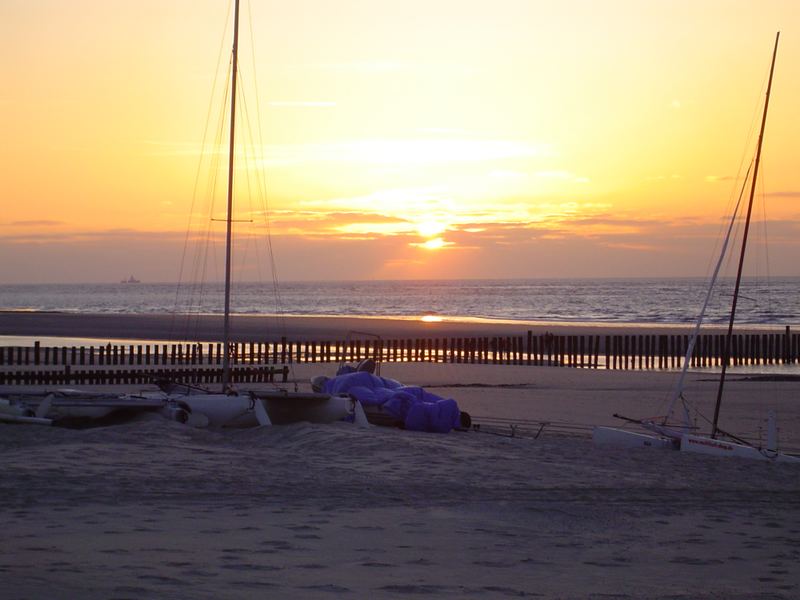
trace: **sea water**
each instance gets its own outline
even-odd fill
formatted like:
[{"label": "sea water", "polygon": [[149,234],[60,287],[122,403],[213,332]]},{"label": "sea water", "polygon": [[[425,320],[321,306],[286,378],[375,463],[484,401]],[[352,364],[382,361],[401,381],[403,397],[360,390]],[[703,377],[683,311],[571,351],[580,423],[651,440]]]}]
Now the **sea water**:
[{"label": "sea water", "polygon": [[[427,314],[450,318],[475,318],[517,321],[682,324],[695,322],[706,293],[707,282],[700,278],[676,279],[577,279],[447,280],[308,282],[287,282],[279,284],[236,283],[232,298],[232,312],[242,314],[414,317]],[[145,314],[182,312],[217,313],[222,311],[224,286],[220,283],[202,284],[143,283],[23,285],[0,286],[0,310],[23,311],[56,311],[78,313],[122,313]],[[737,323],[778,326],[795,324],[800,313],[800,278],[773,278],[743,281],[737,312]],[[727,323],[732,298],[733,280],[723,280],[715,289],[705,322],[711,324]]]}]

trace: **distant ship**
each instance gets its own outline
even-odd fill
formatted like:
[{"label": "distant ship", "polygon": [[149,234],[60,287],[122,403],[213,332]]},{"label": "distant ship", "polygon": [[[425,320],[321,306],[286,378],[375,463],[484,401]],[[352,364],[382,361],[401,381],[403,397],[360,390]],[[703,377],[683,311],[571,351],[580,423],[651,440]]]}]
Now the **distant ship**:
[{"label": "distant ship", "polygon": [[128,279],[124,279],[119,283],[126,284],[138,284],[142,282],[131,275]]}]

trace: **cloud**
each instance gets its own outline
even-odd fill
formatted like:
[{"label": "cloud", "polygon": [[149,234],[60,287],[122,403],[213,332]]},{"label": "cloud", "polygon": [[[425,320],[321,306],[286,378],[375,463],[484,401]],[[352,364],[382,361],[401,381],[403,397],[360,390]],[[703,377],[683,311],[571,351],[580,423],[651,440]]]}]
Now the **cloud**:
[{"label": "cloud", "polygon": [[611,242],[604,245],[609,248],[629,250],[633,250],[641,252],[650,252],[658,250],[660,248],[657,246],[652,244],[640,243]]},{"label": "cloud", "polygon": [[[536,158],[552,156],[554,152],[549,144],[509,139],[467,139],[390,138],[386,139],[360,139],[335,142],[285,144],[269,144],[251,149],[246,158],[237,168],[245,169],[278,168],[289,168],[318,163],[413,167],[418,166]],[[149,155],[156,156],[200,156],[227,155],[227,145],[208,143],[204,146],[196,142],[168,142],[150,140],[142,143],[155,148]]]},{"label": "cloud", "polygon": [[352,61],[299,64],[292,65],[288,68],[299,69],[312,69],[345,74],[377,76],[394,75],[402,72],[431,73],[437,75],[443,73],[463,77],[470,77],[479,72],[477,68],[460,63],[427,60],[423,61],[393,60],[357,60]]},{"label": "cloud", "polygon": [[292,233],[309,237],[328,236],[338,234],[343,237],[361,236],[371,234],[393,235],[414,230],[414,224],[405,218],[372,212],[339,211],[335,210],[329,211],[322,210],[306,211],[300,211],[283,210],[270,214],[270,225],[273,233],[280,234]]},{"label": "cloud", "polygon": [[[272,234],[278,272],[288,279],[451,278],[466,277],[639,276],[705,275],[719,238],[720,221],[663,220],[610,214],[607,210],[594,215],[554,222],[489,222],[477,219],[455,225],[440,236],[444,252],[418,246],[426,240],[415,231],[390,235],[343,234],[330,228],[335,223],[346,222],[351,213],[333,212],[321,220],[328,229]],[[115,281],[131,273],[145,281],[174,281],[178,276],[185,231],[143,232],[127,228],[67,233],[39,232],[30,236],[0,237],[0,254],[14,255],[16,260],[0,262],[0,280],[7,282],[46,281]],[[800,262],[800,223],[789,219],[769,222],[771,272],[797,275]],[[264,238],[251,230],[237,236],[236,266],[243,280],[265,280],[262,270],[269,271],[269,261],[254,258],[254,252],[266,252],[265,244],[251,244]],[[222,269],[222,236],[216,232],[209,241],[210,249],[204,254],[201,236],[192,239],[191,251],[208,257],[208,265],[187,261],[183,278],[206,276],[207,281],[219,279]]]},{"label": "cloud", "polygon": [[543,178],[558,179],[569,179],[573,177],[572,174],[567,171],[563,170],[551,170],[549,171],[539,171],[534,174],[537,177]]},{"label": "cloud", "polygon": [[535,158],[548,155],[552,152],[548,145],[515,140],[499,139],[488,140],[474,139],[421,139],[373,139],[355,140],[333,143],[297,144],[274,145],[267,147],[264,163],[274,166],[289,166],[316,162],[369,164],[374,165],[417,165],[461,163],[513,159]]},{"label": "cloud", "polygon": [[81,231],[42,232],[32,232],[21,234],[3,236],[3,242],[10,244],[59,244],[106,243],[110,246],[117,243],[130,241],[145,243],[149,241],[182,240],[186,237],[185,232],[167,231],[151,232],[129,229],[105,229],[107,230]]},{"label": "cloud", "polygon": [[45,227],[62,225],[66,222],[55,220],[20,220],[9,223],[14,226],[43,226]]}]

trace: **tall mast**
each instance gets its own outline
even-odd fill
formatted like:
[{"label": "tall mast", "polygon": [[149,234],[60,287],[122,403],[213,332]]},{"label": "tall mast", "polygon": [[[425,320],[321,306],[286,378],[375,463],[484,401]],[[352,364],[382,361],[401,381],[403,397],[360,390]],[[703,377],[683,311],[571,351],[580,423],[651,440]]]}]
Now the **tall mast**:
[{"label": "tall mast", "polygon": [[235,127],[238,60],[239,0],[235,0],[235,5],[233,46],[232,53],[232,78],[230,117],[229,152],[227,199],[226,236],[225,285],[224,308],[223,355],[223,370],[222,379],[223,391],[227,388],[230,381],[229,343],[230,339],[230,300],[231,278],[232,230],[233,187],[234,171]]},{"label": "tall mast", "polygon": [[769,102],[780,32],[776,32],[776,35],[761,125],[759,136],[749,199],[735,285],[731,310],[723,357],[722,366],[712,426],[711,438],[716,438],[718,431],[718,421],[726,373],[731,351],[733,328],[744,262],[753,203],[758,175],[761,153]]}]

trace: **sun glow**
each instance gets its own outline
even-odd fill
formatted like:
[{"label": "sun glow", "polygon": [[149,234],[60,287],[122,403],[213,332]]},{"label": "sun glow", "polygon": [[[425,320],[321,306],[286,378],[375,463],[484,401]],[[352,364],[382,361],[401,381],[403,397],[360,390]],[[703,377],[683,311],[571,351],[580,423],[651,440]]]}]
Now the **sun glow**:
[{"label": "sun glow", "polygon": [[430,323],[442,322],[443,321],[442,317],[434,315],[428,314],[422,316],[420,320],[423,322]]},{"label": "sun glow", "polygon": [[417,231],[421,236],[430,238],[441,234],[449,228],[441,222],[429,221],[427,222],[417,223]]},{"label": "sun glow", "polygon": [[[797,21],[795,2],[744,3],[723,20],[715,10],[697,10],[697,1],[508,2],[437,0],[268,3],[244,0],[234,178],[236,233],[239,237],[271,232],[282,271],[304,279],[351,278],[358,262],[358,276],[383,278],[703,275],[697,255],[710,253],[727,198],[742,186],[735,166],[755,148],[747,126],[760,109],[776,23]],[[0,259],[0,282],[118,280],[126,271],[147,280],[174,281],[189,216],[193,234],[217,233],[226,191],[232,13],[228,2],[146,2],[147,10],[132,2],[40,0],[36,2],[0,2],[0,48],[15,59],[3,63],[5,80],[19,82],[0,102],[14,118],[4,123],[0,160],[4,167],[0,209]],[[765,190],[771,224],[771,271],[795,275],[799,264],[798,223],[800,120],[796,118],[800,45],[789,35],[779,49],[765,151]],[[701,33],[714,30],[714,45]],[[319,18],[308,19],[309,5]]]},{"label": "sun glow", "polygon": [[427,250],[438,250],[453,244],[446,241],[440,237],[436,237],[419,244],[413,244],[418,246]]}]

